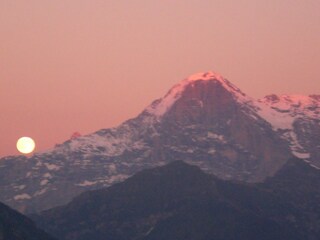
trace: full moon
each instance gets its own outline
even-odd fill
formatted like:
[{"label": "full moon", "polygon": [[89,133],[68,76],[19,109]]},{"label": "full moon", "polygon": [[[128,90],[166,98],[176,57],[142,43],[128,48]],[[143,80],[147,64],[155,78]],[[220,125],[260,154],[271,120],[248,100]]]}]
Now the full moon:
[{"label": "full moon", "polygon": [[27,154],[32,152],[35,148],[35,143],[33,139],[29,137],[22,137],[18,139],[16,146],[19,152],[24,153],[22,154]]}]

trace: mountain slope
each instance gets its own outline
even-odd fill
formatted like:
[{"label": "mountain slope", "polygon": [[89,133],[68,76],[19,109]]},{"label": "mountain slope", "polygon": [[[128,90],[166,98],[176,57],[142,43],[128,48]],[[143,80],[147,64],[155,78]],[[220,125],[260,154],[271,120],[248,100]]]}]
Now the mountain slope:
[{"label": "mountain slope", "polygon": [[307,96],[295,95],[286,95],[278,96],[274,94],[273,95],[269,95],[264,98],[257,101],[256,105],[260,107],[258,113],[271,124],[273,128],[281,137],[287,141],[294,155],[299,158],[310,158],[311,162],[319,167],[320,165],[319,161],[320,153],[319,149],[320,133],[320,95],[311,95]]},{"label": "mountain slope", "polygon": [[[82,194],[66,206],[53,209],[44,212],[39,216],[35,218],[47,231],[62,239],[68,240],[97,239],[123,240],[138,239],[144,240],[167,239],[185,240],[216,239],[226,240],[257,239],[269,240],[284,239],[308,239],[306,231],[295,226],[300,224],[301,217],[297,209],[286,202],[280,201],[277,197],[253,187],[226,182],[205,174],[197,167],[188,165],[182,162],[174,162],[166,166],[144,171],[137,174],[123,182],[104,189],[87,192]],[[296,222],[292,222],[289,216],[294,217]]]},{"label": "mountain slope", "polygon": [[274,177],[268,179],[263,183],[258,186],[272,192],[284,201],[290,202],[303,213],[304,217],[302,222],[305,224],[305,228],[310,232],[310,239],[319,239],[320,233],[320,204],[319,206],[320,198],[320,170],[313,167],[298,159],[294,158],[289,160],[275,175]]},{"label": "mountain slope", "polygon": [[41,230],[37,228],[33,222],[29,219],[21,214],[1,203],[0,204],[0,240],[54,240],[54,238],[50,236]]},{"label": "mountain slope", "polygon": [[218,74],[210,72],[193,75],[176,85],[162,98],[155,101],[136,117],[125,122],[116,128],[100,130],[88,135],[73,138],[48,151],[35,154],[31,157],[14,156],[0,159],[0,200],[23,212],[36,212],[66,203],[79,193],[89,189],[96,189],[114,184],[125,179],[143,169],[159,166],[175,160],[183,160],[201,167],[205,171],[224,179],[232,179],[250,182],[260,182],[272,175],[294,154],[308,160],[312,164],[319,167],[319,142],[320,130],[318,110],[320,105],[319,98],[313,97],[312,105],[294,103],[286,112],[278,106],[284,99],[275,100],[271,97],[258,101],[251,98]]}]

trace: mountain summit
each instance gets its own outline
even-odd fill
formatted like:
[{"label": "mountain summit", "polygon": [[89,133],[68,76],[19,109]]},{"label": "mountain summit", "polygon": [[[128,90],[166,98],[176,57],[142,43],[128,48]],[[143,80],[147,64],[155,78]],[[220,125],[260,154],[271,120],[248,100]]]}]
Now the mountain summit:
[{"label": "mountain summit", "polygon": [[311,166],[320,167],[319,157],[320,129],[320,105],[318,96],[306,97],[312,101],[309,105],[306,101],[294,100],[290,97],[269,96],[261,100],[256,100],[248,96],[220,75],[213,72],[206,72],[190,76],[171,88],[165,96],[155,101],[136,117],[127,121],[115,128],[103,129],[91,134],[71,139],[45,152],[35,154],[27,160],[23,156],[1,158],[0,169],[0,200],[15,208],[25,212],[34,212],[64,204],[81,192],[90,189],[96,189],[114,184],[127,178],[140,170],[166,164],[179,159],[198,166],[203,170],[222,179],[230,179],[249,182],[260,182],[276,173],[286,162],[293,155],[309,162]]},{"label": "mountain summit", "polygon": [[241,100],[245,100],[245,94],[227,80],[220,75],[216,73],[212,72],[201,73],[195,74],[185,79],[178,84],[171,88],[167,94],[164,97],[153,102],[146,110],[150,113],[159,117],[164,115],[176,104],[182,101],[193,101],[191,107],[198,106],[202,108],[207,105],[208,101],[213,100],[209,97],[215,96],[216,98],[223,97],[227,95],[232,98]]}]

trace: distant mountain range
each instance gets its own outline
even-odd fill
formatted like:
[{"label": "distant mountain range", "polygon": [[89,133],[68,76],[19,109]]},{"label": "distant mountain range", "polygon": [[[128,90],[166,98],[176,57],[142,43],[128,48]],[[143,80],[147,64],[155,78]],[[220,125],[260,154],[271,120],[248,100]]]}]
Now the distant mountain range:
[{"label": "distant mountain range", "polygon": [[264,183],[254,184],[248,184],[225,181],[204,173],[198,167],[189,165],[181,161],[176,161],[162,167],[142,171],[122,182],[107,188],[85,192],[63,207],[58,207],[33,216],[34,220],[42,227],[51,234],[62,240],[85,240],[89,239],[102,240],[160,240],[164,239],[185,240],[287,240],[313,240],[320,239],[320,171],[311,167],[306,163],[298,159],[290,159],[272,178],[268,178]]},{"label": "distant mountain range", "polygon": [[256,100],[248,96],[224,78],[212,71],[193,75],[174,86],[164,97],[155,101],[136,117],[125,122],[118,127],[109,129],[102,129],[94,133],[84,136],[75,137],[47,151],[36,153],[30,158],[22,156],[10,156],[0,159],[0,200],[14,208],[26,213],[37,212],[67,203],[75,196],[86,190],[102,188],[123,180],[143,169],[160,166],[172,161],[182,160],[199,167],[207,173],[213,174],[219,178],[247,182],[262,182],[282,168],[291,157],[296,156],[316,169],[320,166],[320,95],[300,96],[284,96],[270,95],[260,100]]}]

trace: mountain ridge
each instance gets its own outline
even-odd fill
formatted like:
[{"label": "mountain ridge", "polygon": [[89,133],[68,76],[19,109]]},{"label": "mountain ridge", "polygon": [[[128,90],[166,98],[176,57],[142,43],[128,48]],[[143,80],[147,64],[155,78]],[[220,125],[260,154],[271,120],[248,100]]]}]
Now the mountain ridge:
[{"label": "mountain ridge", "polygon": [[74,196],[85,190],[102,188],[123,180],[140,170],[159,166],[175,160],[183,160],[199,166],[205,171],[224,179],[233,179],[251,182],[259,182],[276,173],[292,155],[296,155],[316,167],[320,166],[319,157],[320,128],[318,106],[309,109],[314,115],[290,112],[279,111],[269,106],[275,103],[259,101],[247,96],[220,75],[212,72],[193,75],[174,86],[164,97],[155,101],[135,118],[126,121],[116,128],[102,129],[90,134],[71,139],[50,150],[35,154],[28,159],[22,156],[3,157],[0,164],[1,191],[0,200],[23,212],[36,212],[66,203]]},{"label": "mountain ridge", "polygon": [[[67,205],[43,212],[33,218],[47,231],[63,240],[79,240],[93,238],[98,240],[107,238],[112,240],[133,239],[149,240],[162,239],[247,239],[263,239],[267,240],[284,239],[318,239],[320,232],[320,224],[314,221],[314,216],[310,218],[310,212],[319,217],[320,211],[305,210],[302,205],[310,202],[313,206],[317,206],[316,202],[311,200],[310,195],[302,204],[296,205],[296,199],[291,202],[290,198],[283,198],[289,194],[297,194],[291,188],[288,193],[281,193],[282,187],[277,187],[278,184],[288,185],[293,179],[288,174],[295,175],[300,168],[304,169],[301,175],[306,177],[310,180],[320,178],[320,172],[309,167],[306,163],[292,159],[284,166],[276,179],[270,183],[254,185],[225,181],[204,173],[198,167],[189,165],[181,161],[175,161],[161,167],[141,171],[124,181],[108,188],[90,191],[80,195]],[[303,194],[304,189],[298,189],[299,194]]]}]

